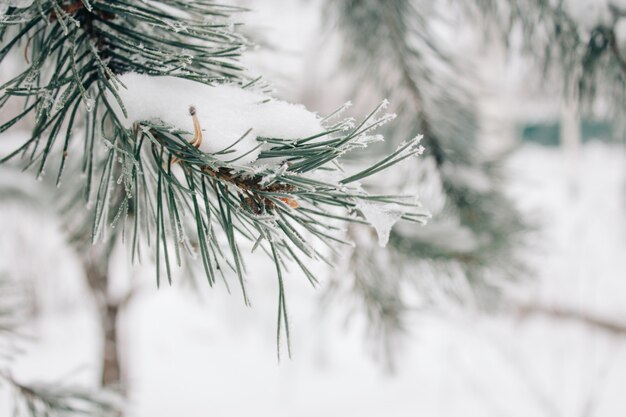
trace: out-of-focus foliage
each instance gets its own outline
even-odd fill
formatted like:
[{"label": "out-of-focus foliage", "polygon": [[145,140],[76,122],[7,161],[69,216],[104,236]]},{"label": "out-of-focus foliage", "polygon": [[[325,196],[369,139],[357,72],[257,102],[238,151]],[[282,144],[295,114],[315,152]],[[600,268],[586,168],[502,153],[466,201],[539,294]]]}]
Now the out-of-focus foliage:
[{"label": "out-of-focus foliage", "polygon": [[[498,290],[506,280],[523,275],[524,269],[515,253],[529,227],[502,192],[501,165],[507,154],[489,155],[482,152],[476,100],[473,87],[478,81],[469,62],[459,52],[459,45],[450,43],[450,33],[468,27],[454,28],[454,22],[471,20],[474,37],[482,38],[487,45],[503,45],[512,55],[521,53],[537,63],[536,78],[560,87],[556,90],[591,107],[598,102],[613,109],[618,125],[626,107],[626,4],[618,0],[475,0],[467,2],[408,0],[388,2],[377,0],[326,1],[328,19],[343,38],[342,66],[354,74],[354,90],[369,96],[386,96],[397,105],[398,122],[388,128],[388,138],[422,132],[429,161],[416,169],[421,181],[421,191],[442,195],[439,205],[436,199],[427,199],[434,216],[426,227],[398,226],[393,232],[389,243],[395,256],[382,258],[366,245],[361,245],[353,252],[351,265],[359,265],[355,273],[353,290],[361,294],[369,318],[376,311],[380,317],[373,320],[375,330],[382,322],[401,331],[402,314],[383,306],[390,305],[388,293],[377,291],[381,284],[372,280],[372,273],[380,274],[378,279],[398,288],[397,280],[419,286],[421,299],[436,299],[443,293],[489,306],[498,300]],[[395,291],[395,304],[408,311],[405,291]]]},{"label": "out-of-focus foliage", "polygon": [[463,3],[465,8],[480,26],[486,29],[487,37],[516,47],[536,61],[543,73],[545,79],[562,81],[565,92],[587,104],[597,99],[608,101],[619,120],[626,109],[626,2],[619,0],[475,0]]},{"label": "out-of-focus foliage", "polygon": [[[111,393],[101,392],[56,384],[41,384],[29,382],[22,382],[13,376],[8,369],[0,370],[0,387],[8,388],[12,391],[13,417],[27,416],[32,417],[61,416],[116,416],[119,409],[119,404],[116,396]],[[24,323],[26,292],[22,285],[12,282],[7,276],[0,276],[0,356],[10,364],[17,352],[12,348],[18,340],[21,343],[30,343],[20,329],[20,325]]]},{"label": "out-of-focus foliage", "polygon": [[[442,17],[448,7],[441,2],[402,0],[390,2],[380,0],[346,1],[326,1],[330,21],[343,38],[342,67],[354,74],[354,91],[388,97],[397,107],[398,123],[388,128],[387,134],[391,139],[421,133],[428,160],[413,170],[420,183],[420,192],[430,188],[440,202],[428,201],[433,217],[424,228],[400,223],[393,231],[390,239],[391,261],[379,266],[380,258],[374,254],[375,249],[362,244],[353,251],[356,289],[366,301],[369,317],[374,310],[379,317],[372,321],[402,330],[397,312],[384,306],[390,304],[389,294],[375,290],[383,285],[400,287],[396,280],[420,289],[423,302],[445,293],[465,302],[480,301],[482,305],[492,305],[497,300],[501,282],[518,276],[522,268],[516,257],[514,248],[521,238],[526,226],[514,206],[502,192],[500,166],[504,155],[487,155],[481,151],[475,100],[471,86],[475,81],[469,68],[452,53],[454,46],[446,44],[441,38],[441,25],[449,24]],[[406,291],[397,291],[394,295],[396,305],[406,305]],[[373,188],[389,185],[371,183]],[[369,276],[377,270],[377,279]],[[458,11],[458,7],[453,7],[447,11]],[[384,318],[391,313],[394,318]]]}]

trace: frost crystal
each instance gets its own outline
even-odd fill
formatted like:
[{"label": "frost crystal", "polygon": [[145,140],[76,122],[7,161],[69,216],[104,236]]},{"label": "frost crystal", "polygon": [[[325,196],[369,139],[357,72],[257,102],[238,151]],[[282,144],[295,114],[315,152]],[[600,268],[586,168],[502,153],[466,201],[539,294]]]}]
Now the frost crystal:
[{"label": "frost crystal", "polygon": [[361,135],[354,141],[355,145],[362,146],[360,147],[366,148],[369,144],[384,141],[384,137],[379,134],[375,134],[377,135]]},{"label": "frost crystal", "polygon": [[265,186],[269,185],[275,181],[277,177],[284,175],[287,170],[289,166],[287,163],[283,163],[279,168],[272,173],[265,176],[261,179],[261,185]]},{"label": "frost crystal", "polygon": [[85,99],[85,104],[86,110],[87,112],[91,112],[93,109],[95,104],[95,100],[93,98],[89,98],[89,97]]}]

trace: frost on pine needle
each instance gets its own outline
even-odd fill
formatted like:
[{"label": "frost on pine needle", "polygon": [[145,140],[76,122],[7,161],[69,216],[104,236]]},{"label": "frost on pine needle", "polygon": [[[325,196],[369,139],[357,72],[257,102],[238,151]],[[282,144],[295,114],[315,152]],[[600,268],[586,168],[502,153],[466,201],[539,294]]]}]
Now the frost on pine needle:
[{"label": "frost on pine needle", "polygon": [[233,161],[240,165],[246,165],[255,161],[260,153],[263,138],[291,139],[304,138],[319,134],[324,131],[319,118],[313,113],[308,111],[302,106],[293,105],[232,84],[205,85],[189,80],[173,77],[154,77],[129,72],[119,77],[120,83],[127,87],[120,87],[118,93],[127,112],[126,117],[118,107],[118,114],[125,127],[129,128],[135,123],[143,121],[162,122],[188,133],[182,137],[191,137],[194,127],[188,112],[190,106],[195,106],[205,139],[199,149],[223,161]]},{"label": "frost on pine needle", "polygon": [[[225,232],[232,256],[231,260],[243,286],[243,264],[238,243],[239,236],[253,240],[255,249],[260,246],[267,253],[272,253],[278,267],[284,257],[296,262],[310,279],[315,282],[300,256],[320,258],[313,241],[317,240],[332,247],[337,243],[351,244],[342,238],[343,230],[336,220],[371,223],[379,232],[381,245],[385,245],[391,226],[401,219],[422,223],[426,217],[417,203],[400,196],[368,195],[358,181],[423,152],[419,137],[404,143],[392,154],[348,177],[339,161],[343,155],[381,137],[371,132],[391,119],[391,115],[379,115],[384,103],[349,131],[342,130],[342,122],[332,126],[323,126],[319,117],[303,108],[280,102],[265,102],[265,96],[232,85],[198,86],[196,92],[181,92],[180,86],[189,86],[187,81],[132,76],[120,78],[120,83],[145,87],[164,80],[167,93],[188,97],[172,99],[177,105],[156,100],[163,91],[154,92],[145,105],[134,97],[125,98],[122,88],[119,95],[124,104],[126,115],[117,107],[113,113],[122,123],[117,131],[118,145],[113,151],[123,158],[136,158],[124,146],[135,147],[145,142],[150,143],[154,164],[143,164],[143,170],[135,164],[125,164],[132,169],[121,174],[132,177],[123,182],[132,185],[141,170],[147,180],[157,189],[157,222],[159,230],[169,229],[165,236],[178,233],[167,222],[177,223],[181,208],[185,205],[192,208],[197,225],[196,235],[204,267],[211,284],[224,254],[216,256],[217,229]],[[141,191],[131,190],[130,199],[140,206],[150,205]],[[184,176],[173,175],[173,167],[180,168]],[[162,236],[162,249],[167,249],[167,238]],[[210,100],[222,102],[221,107]],[[231,126],[224,123],[227,118]]]},{"label": "frost on pine needle", "polygon": [[82,176],[66,174],[66,178],[84,179],[83,189],[64,191],[93,240],[110,241],[118,235],[130,248],[132,259],[140,259],[140,248],[148,245],[153,254],[157,287],[165,276],[171,284],[173,267],[187,260],[203,269],[210,286],[227,277],[226,270],[236,274],[245,303],[249,301],[244,279],[246,254],[241,244],[244,240],[274,261],[279,285],[278,328],[288,330],[282,270],[290,263],[296,264],[314,286],[318,280],[308,269],[306,258],[325,260],[319,245],[351,244],[343,227],[345,222],[374,223],[384,244],[389,228],[397,221],[423,222],[425,218],[418,205],[400,196],[370,195],[360,185],[360,181],[422,152],[417,138],[408,142],[373,164],[360,163],[358,172],[347,174],[340,162],[343,156],[382,138],[374,131],[396,116],[384,113],[387,100],[361,120],[339,119],[347,104],[324,119],[302,107],[277,100],[259,91],[236,59],[248,43],[231,25],[230,15],[238,8],[206,2],[163,1],[131,2],[38,0],[26,9],[9,8],[0,23],[0,35],[10,27],[14,37],[0,49],[0,61],[16,50],[28,57],[26,70],[3,83],[3,101],[28,98],[26,107],[0,125],[0,134],[31,114],[36,121],[30,136],[0,162],[22,156],[42,176],[53,155],[61,156],[56,175],[59,185],[67,157],[82,156]]}]

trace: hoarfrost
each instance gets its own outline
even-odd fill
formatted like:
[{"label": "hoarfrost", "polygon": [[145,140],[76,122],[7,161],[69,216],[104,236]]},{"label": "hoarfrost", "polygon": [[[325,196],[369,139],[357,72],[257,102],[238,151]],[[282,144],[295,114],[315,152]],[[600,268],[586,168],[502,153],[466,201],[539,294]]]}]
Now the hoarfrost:
[{"label": "hoarfrost", "polygon": [[376,135],[361,135],[353,142],[357,145],[361,147],[365,148],[370,144],[384,141],[384,137],[383,136],[379,134],[374,134]]},{"label": "hoarfrost", "polygon": [[89,97],[85,99],[85,103],[86,111],[88,112],[92,112],[95,104],[95,100],[92,98]]},{"label": "hoarfrost", "polygon": [[340,107],[324,119],[325,120],[327,121],[339,118],[345,111],[353,105],[351,101],[347,101]]},{"label": "hoarfrost", "polygon": [[356,126],[356,122],[354,118],[346,118],[346,119],[341,122],[340,121],[339,129],[343,131],[351,130],[352,129]]},{"label": "hoarfrost", "polygon": [[285,174],[289,167],[288,163],[283,163],[278,169],[271,173],[263,177],[262,178],[260,184],[264,186],[270,185],[272,183],[279,177]]}]

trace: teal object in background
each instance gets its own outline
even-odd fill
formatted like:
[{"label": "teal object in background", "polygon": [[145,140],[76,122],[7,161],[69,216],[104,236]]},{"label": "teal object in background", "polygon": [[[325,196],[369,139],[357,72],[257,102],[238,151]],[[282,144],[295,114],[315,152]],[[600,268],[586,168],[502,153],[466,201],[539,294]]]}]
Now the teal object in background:
[{"label": "teal object in background", "polygon": [[[560,143],[560,122],[547,122],[545,123],[538,123],[522,125],[520,134],[522,141],[536,143],[548,146],[558,146]],[[581,134],[583,143],[593,140],[599,140],[603,142],[613,142],[617,140],[612,123],[607,121],[585,120],[582,123],[582,130]]]}]

